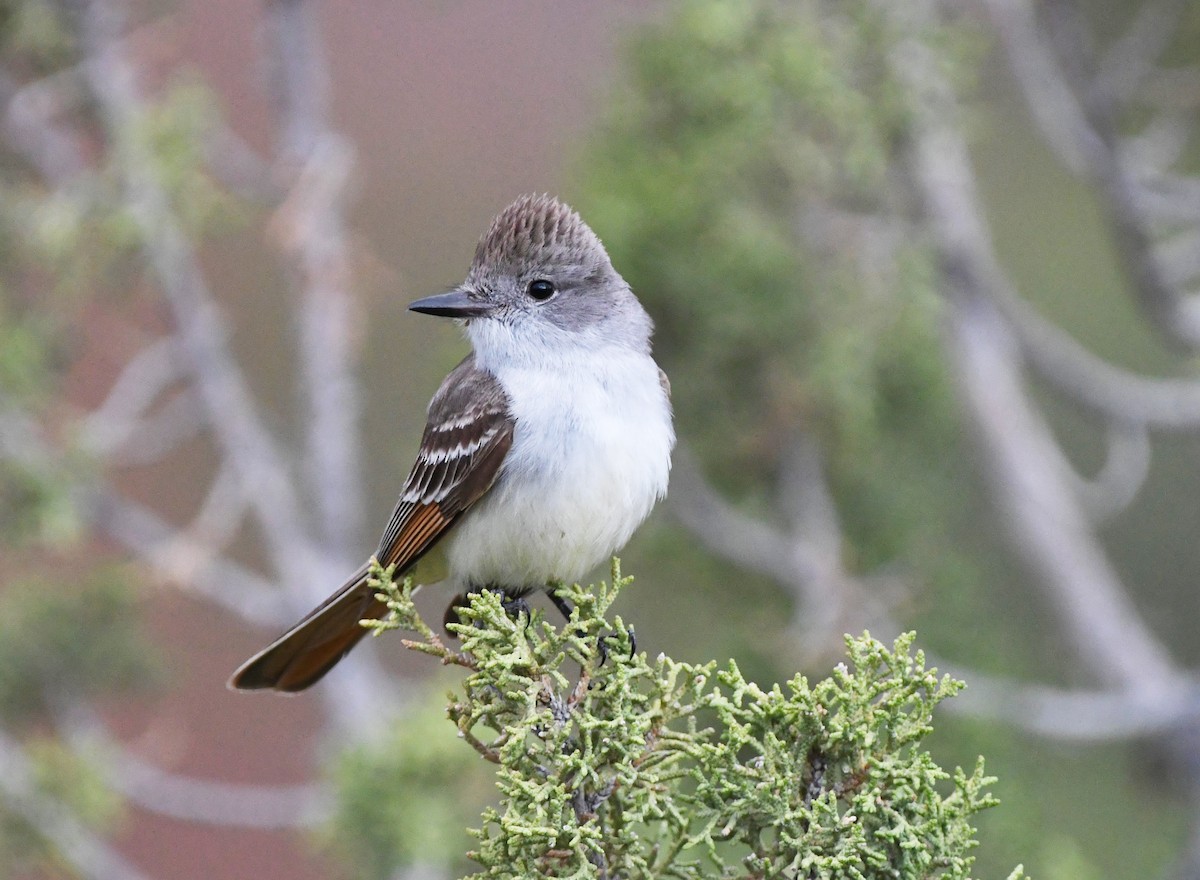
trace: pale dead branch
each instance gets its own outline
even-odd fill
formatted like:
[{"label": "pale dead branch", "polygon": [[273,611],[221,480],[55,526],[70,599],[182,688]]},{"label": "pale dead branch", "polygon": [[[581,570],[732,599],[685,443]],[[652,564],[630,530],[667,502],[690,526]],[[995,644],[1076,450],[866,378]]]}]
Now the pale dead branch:
[{"label": "pale dead branch", "polygon": [[[950,306],[949,341],[963,399],[975,429],[994,497],[1012,534],[1014,547],[1035,573],[1078,655],[1102,681],[1124,688],[1141,688],[1149,695],[1174,685],[1179,674],[1165,648],[1145,624],[1105,554],[1069,487],[1060,450],[1022,386],[1017,348],[993,301],[993,280],[1001,276],[977,196],[968,151],[956,113],[955,96],[941,76],[928,48],[915,37],[897,47],[891,69],[919,100],[913,123],[912,171],[941,263],[942,285]],[[936,16],[931,3],[910,4],[909,33],[921,33],[920,26]]]},{"label": "pale dead branch", "polygon": [[133,71],[123,53],[120,8],[108,0],[94,0],[85,8],[84,27],[88,80],[106,122],[122,178],[129,209],[140,229],[147,260],[156,273],[177,325],[179,356],[206,409],[208,423],[221,452],[236,469],[259,519],[272,562],[284,582],[306,585],[312,595],[310,551],[300,507],[283,456],[261,422],[252,396],[226,344],[226,334],[215,302],[200,271],[194,252],[171,209],[168,199],[155,175],[156,159],[137,135],[143,110]]},{"label": "pale dead branch", "polygon": [[254,829],[309,828],[326,821],[332,810],[332,794],[321,784],[280,785],[236,783],[202,779],[167,771],[136,755],[111,736],[95,713],[85,706],[75,706],[64,713],[60,725],[72,745],[83,753],[103,758],[107,782],[118,792],[142,809],[189,822]]}]

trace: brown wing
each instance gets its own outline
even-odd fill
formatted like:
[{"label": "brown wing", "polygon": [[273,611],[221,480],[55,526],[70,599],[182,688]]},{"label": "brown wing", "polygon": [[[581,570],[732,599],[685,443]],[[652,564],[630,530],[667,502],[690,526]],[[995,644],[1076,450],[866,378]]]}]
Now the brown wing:
[{"label": "brown wing", "polygon": [[[431,403],[426,426],[416,460],[378,547],[376,557],[383,566],[395,564],[397,575],[410,569],[493,484],[511,444],[514,426],[507,396],[494,376],[475,367],[473,355],[468,357],[449,374]],[[379,618],[386,610],[367,585],[368,565],[364,565],[333,595],[273,643],[240,667],[229,682],[232,689],[273,689],[292,692],[310,687],[340,660],[367,632],[358,622],[365,618]]]},{"label": "brown wing", "polygon": [[471,355],[450,373],[431,403],[428,420],[417,457],[375,555],[384,566],[395,564],[398,573],[406,570],[417,561],[456,520],[491,487],[512,441],[514,426],[506,394],[492,374],[477,369]]}]

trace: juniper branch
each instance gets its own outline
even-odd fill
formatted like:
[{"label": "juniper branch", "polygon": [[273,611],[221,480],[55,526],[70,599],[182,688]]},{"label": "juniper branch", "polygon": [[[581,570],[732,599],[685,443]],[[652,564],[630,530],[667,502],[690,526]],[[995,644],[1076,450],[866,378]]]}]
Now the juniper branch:
[{"label": "juniper branch", "polygon": [[470,857],[479,867],[472,879],[528,877],[621,878],[951,878],[967,880],[976,844],[972,816],[996,803],[981,758],[972,770],[944,771],[922,747],[936,706],[964,685],[927,667],[910,633],[888,647],[866,635],[845,640],[849,661],[816,685],[801,676],[767,689],[745,678],[735,663],[690,664],[630,651],[630,628],[610,610],[629,582],[614,559],[610,580],[589,587],[563,586],[558,593],[575,607],[564,626],[553,627],[537,609],[510,617],[499,594],[487,591],[471,596],[451,630],[463,644],[454,652],[414,609],[411,578],[397,585],[387,569],[373,571],[389,614],[367,625],[377,631],[408,630],[405,646],[468,670],[447,711],[461,738],[495,766],[500,803],[484,810]]}]

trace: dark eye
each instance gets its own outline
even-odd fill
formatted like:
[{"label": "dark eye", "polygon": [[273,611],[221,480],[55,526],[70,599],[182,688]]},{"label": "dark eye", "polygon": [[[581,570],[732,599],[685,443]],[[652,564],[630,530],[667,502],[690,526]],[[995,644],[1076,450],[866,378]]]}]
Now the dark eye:
[{"label": "dark eye", "polygon": [[530,282],[527,289],[528,294],[534,299],[538,301],[545,301],[551,298],[555,294],[556,290],[553,283],[544,279],[537,279]]}]

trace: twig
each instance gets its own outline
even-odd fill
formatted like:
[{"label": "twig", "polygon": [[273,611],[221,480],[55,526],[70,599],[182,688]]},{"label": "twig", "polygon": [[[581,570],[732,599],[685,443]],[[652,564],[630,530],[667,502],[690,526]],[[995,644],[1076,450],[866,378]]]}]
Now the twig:
[{"label": "twig", "polygon": [[1126,30],[1103,54],[1099,61],[1093,88],[1115,101],[1124,103],[1131,101],[1147,78],[1155,69],[1155,63],[1177,35],[1179,22],[1188,5],[1189,0],[1150,0],[1140,6]]},{"label": "twig", "polygon": [[895,580],[881,576],[857,579],[846,570],[841,560],[841,534],[835,511],[826,508],[828,492],[815,448],[793,450],[788,483],[782,502],[792,520],[788,531],[743,511],[720,495],[705,479],[694,457],[685,449],[677,449],[668,504],[674,516],[712,552],[739,567],[770,577],[796,601],[788,640],[800,651],[800,663],[815,660],[831,650],[840,650],[842,633],[865,626],[879,632],[898,632],[884,605],[891,598],[867,587],[868,583],[893,585]]},{"label": "twig", "polygon": [[353,562],[361,529],[362,490],[359,457],[359,398],[353,374],[355,333],[354,309],[349,290],[350,271],[343,216],[343,201],[353,162],[352,149],[330,128],[327,72],[312,5],[302,0],[274,0],[266,4],[273,73],[272,82],[282,128],[276,164],[289,181],[290,191],[272,221],[275,236],[299,267],[297,286],[300,291],[300,373],[303,393],[310,409],[307,421],[307,475],[315,503],[321,543],[334,559]]},{"label": "twig", "polygon": [[97,455],[109,455],[127,443],[138,427],[138,423],[159,397],[173,384],[181,380],[184,374],[180,371],[174,338],[166,337],[157,340],[145,347],[126,363],[103,402],[83,420],[80,428],[83,441],[88,449]]},{"label": "twig", "polygon": [[1019,296],[994,261],[994,254],[977,254],[976,272],[986,279],[989,295],[1012,329],[1016,341],[1029,365],[1054,388],[1079,403],[1114,419],[1133,422],[1160,429],[1193,431],[1200,427],[1200,381],[1185,379],[1150,378],[1124,370],[1091,353],[1061,329],[1043,318]]},{"label": "twig", "polygon": [[1041,28],[1036,19],[1034,4],[1028,0],[981,0],[990,16],[1009,59],[1009,67],[1025,95],[1027,104],[1044,137],[1064,164],[1075,173],[1082,174],[1089,166],[1089,156],[1103,148],[1098,135],[1092,129],[1056,60],[1044,41]]},{"label": "twig", "polygon": [[1086,25],[1074,0],[1046,0],[1040,8],[1048,27],[1039,27],[1030,0],[984,0],[1010,57],[1010,65],[1021,84],[1028,105],[1049,141],[1072,170],[1092,181],[1101,195],[1113,239],[1141,308],[1164,339],[1189,351],[1200,348],[1200,301],[1185,295],[1170,283],[1160,266],[1142,208],[1145,180],[1153,174],[1133,171],[1118,137],[1116,121],[1120,111],[1114,97],[1090,72],[1093,61],[1087,44]]},{"label": "twig", "polygon": [[1151,694],[1132,689],[1104,690],[1066,689],[1012,681],[930,657],[929,661],[941,670],[968,682],[967,689],[942,705],[946,712],[998,722],[1045,737],[1069,741],[1102,742],[1159,735],[1197,724],[1200,720],[1200,683],[1191,678],[1180,678],[1173,687]]},{"label": "twig", "polygon": [[[1179,676],[1168,653],[1144,622],[1105,556],[1066,485],[1060,468],[1061,456],[1048,429],[1029,402],[1021,385],[1016,355],[1000,315],[992,303],[990,282],[998,275],[986,225],[979,209],[967,149],[957,124],[954,94],[940,76],[929,50],[915,36],[898,44],[892,59],[893,72],[919,100],[913,119],[912,163],[915,180],[940,259],[943,288],[950,303],[950,342],[964,401],[973,420],[988,469],[993,492],[1014,537],[1014,544],[1035,570],[1078,653],[1100,679],[1120,687],[1142,688],[1148,696],[1171,687]],[[913,34],[934,16],[930,3],[906,5]]]},{"label": "twig", "polygon": [[88,80],[97,99],[112,142],[131,214],[140,229],[147,258],[157,275],[177,323],[180,354],[203,403],[218,446],[236,470],[260,520],[272,561],[283,582],[306,586],[310,599],[322,589],[312,581],[314,568],[298,504],[282,456],[258,418],[249,390],[229,351],[215,304],[194,255],[155,173],[158,163],[138,134],[143,109],[120,40],[120,15],[109,0],[91,0],[85,9],[83,33]]},{"label": "twig", "polygon": [[739,566],[767,576],[782,584],[790,584],[797,580],[816,576],[817,562],[805,553],[805,548],[795,548],[783,531],[743,512],[723,498],[705,479],[694,457],[686,449],[678,449],[675,454],[669,503],[673,515],[711,551]]},{"label": "twig", "polygon": [[112,490],[97,488],[81,494],[81,506],[92,524],[132,552],[157,575],[186,591],[213,602],[249,622],[276,629],[292,621],[293,612],[285,601],[285,593],[267,580],[207,548],[200,548],[181,554],[180,533],[150,509],[120,496]]},{"label": "twig", "polygon": [[[1144,425],[1113,420],[1107,429],[1108,453],[1099,473],[1091,480],[1073,479],[1076,494],[1093,522],[1102,523],[1118,515],[1134,501],[1148,477],[1151,458],[1151,448],[1149,434]],[[1073,477],[1075,473],[1072,468],[1067,475]]]},{"label": "twig", "polygon": [[117,427],[116,436],[108,438],[118,444],[108,449],[92,448],[94,453],[104,458],[110,466],[131,467],[157,462],[174,452],[184,443],[199,436],[209,424],[199,396],[193,388],[188,387],[181,390],[141,420]]}]

